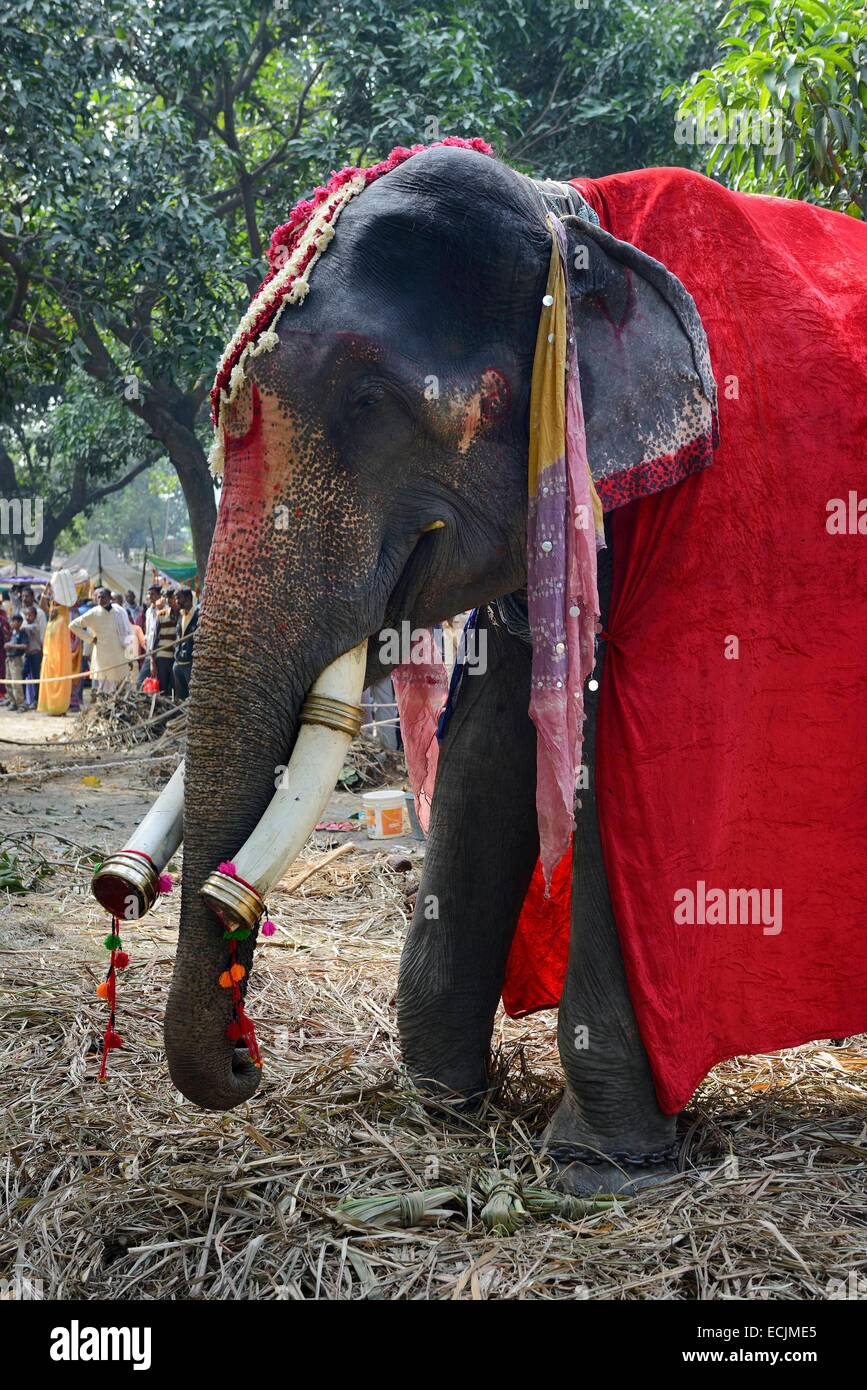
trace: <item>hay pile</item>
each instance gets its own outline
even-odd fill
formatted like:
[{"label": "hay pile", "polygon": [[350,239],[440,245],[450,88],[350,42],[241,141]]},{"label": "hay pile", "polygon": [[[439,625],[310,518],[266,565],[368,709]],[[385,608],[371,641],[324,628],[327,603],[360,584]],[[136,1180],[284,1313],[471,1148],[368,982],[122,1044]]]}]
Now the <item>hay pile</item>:
[{"label": "hay pile", "polygon": [[[93,991],[104,970],[104,921],[71,875],[7,903],[0,912],[3,1029],[0,1083],[4,1161],[0,1277],[30,1279],[49,1298],[481,1299],[490,1298],[826,1298],[850,1272],[866,1269],[867,1039],[840,1048],[822,1045],[725,1064],[706,1083],[681,1124],[683,1176],[639,1200],[576,1215],[529,1215],[513,1235],[493,1235],[480,1218],[496,1169],[534,1187],[546,1170],[529,1145],[556,1103],[559,1079],[553,1014],[496,1026],[496,1094],[485,1112],[461,1125],[422,1104],[400,1073],[393,999],[398,956],[405,927],[403,884],[379,856],[352,854],[336,859],[295,893],[270,896],[279,934],[259,947],[250,1005],[266,1056],[263,1084],[251,1104],[223,1115],[198,1112],[171,1087],[162,1050],[161,1026],[172,961],[177,902],[168,898],[125,941],[133,960],[122,981],[118,1027],[129,1045],[113,1056],[107,1085],[95,1082],[103,1010]],[[358,1225],[346,1201],[394,1194],[390,1221],[406,1196],[425,1190],[434,1211],[403,1201],[410,1229]],[[439,1201],[436,1188],[463,1196]]]},{"label": "hay pile", "polygon": [[159,739],[177,740],[186,730],[186,710],[161,694],[153,696],[144,695],[128,682],[112,692],[98,695],[89,702],[79,715],[76,724],[76,739],[86,746],[101,749],[129,748]]}]

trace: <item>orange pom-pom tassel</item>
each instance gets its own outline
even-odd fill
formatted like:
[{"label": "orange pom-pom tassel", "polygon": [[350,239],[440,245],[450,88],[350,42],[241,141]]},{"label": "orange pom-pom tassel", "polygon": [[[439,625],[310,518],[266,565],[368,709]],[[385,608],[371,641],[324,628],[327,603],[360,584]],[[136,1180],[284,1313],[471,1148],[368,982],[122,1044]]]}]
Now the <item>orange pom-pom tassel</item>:
[{"label": "orange pom-pom tassel", "polygon": [[97,987],[96,992],[97,996],[104,999],[108,997],[108,981],[102,981]]},{"label": "orange pom-pom tassel", "polygon": [[240,981],[247,974],[245,969],[240,963],[236,963],[231,966],[230,971],[231,979],[236,982]]},{"label": "orange pom-pom tassel", "polygon": [[223,971],[219,977],[219,983],[222,988],[231,988],[232,982],[232,977],[229,971]]}]

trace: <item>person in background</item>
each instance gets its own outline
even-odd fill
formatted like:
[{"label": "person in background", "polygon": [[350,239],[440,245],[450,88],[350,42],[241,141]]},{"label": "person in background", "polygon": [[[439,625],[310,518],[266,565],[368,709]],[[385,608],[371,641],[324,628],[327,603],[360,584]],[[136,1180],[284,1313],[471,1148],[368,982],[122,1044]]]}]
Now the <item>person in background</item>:
[{"label": "person in background", "polygon": [[6,673],[6,643],[11,640],[11,626],[5,607],[0,607],[0,703],[5,702],[7,693],[4,681]]},{"label": "person in background", "polygon": [[10,616],[20,615],[23,617],[21,598],[22,592],[22,585],[16,584],[11,587],[11,607]]},{"label": "person in background", "polygon": [[143,624],[145,641],[145,658],[142,663],[137,683],[140,688],[145,679],[152,674],[151,669],[151,657],[158,625],[157,609],[160,603],[162,596],[161,586],[153,583],[147,591],[147,606],[144,612],[144,620]]},{"label": "person in background", "polygon": [[[96,606],[92,593],[80,598],[76,610],[71,613],[70,628],[71,637],[76,637],[81,645],[80,665],[82,676],[80,688],[80,700],[83,705],[85,686],[89,687],[92,697],[97,692],[91,677],[90,669],[93,652],[93,634],[84,627],[77,631],[73,629],[72,620],[86,614]],[[75,698],[75,694],[73,690],[73,703]]]},{"label": "person in background", "polygon": [[145,611],[143,607],[137,603],[135,594],[133,590],[127,590],[125,594],[125,601],[124,605],[128,616],[132,625],[144,628],[144,617]]},{"label": "person in background", "polygon": [[176,617],[172,611],[171,596],[160,594],[154,606],[154,617],[152,621],[152,639],[148,647],[150,674],[159,680],[161,694],[168,696],[173,692],[173,669],[175,646]]},{"label": "person in background", "polygon": [[147,665],[144,660],[147,650],[146,636],[142,626],[137,623],[132,623],[132,631],[135,642],[135,659],[132,673],[137,683],[140,677],[141,671],[146,669]]},{"label": "person in background", "polygon": [[173,668],[173,685],[175,700],[181,702],[188,698],[193,656],[194,638],[198,625],[199,610],[191,590],[185,588],[178,591],[178,604],[179,614],[177,622],[175,656]]},{"label": "person in background", "polygon": [[112,611],[115,617],[119,639],[123,647],[125,655],[130,664],[130,674],[135,677],[138,671],[136,659],[138,654],[138,645],[133,628],[124,603],[123,595],[117,592],[111,594],[112,604]]},{"label": "person in background", "polygon": [[26,619],[27,610],[31,608],[35,611],[37,624],[39,628],[40,639],[44,638],[45,631],[47,624],[47,613],[42,605],[36,602],[33,587],[23,585],[21,593],[21,610]]},{"label": "person in background", "polygon": [[38,620],[38,611],[32,604],[24,609],[24,620],[23,630],[26,634],[27,644],[23,666],[23,676],[25,680],[25,703],[27,711],[36,710],[39,691],[39,681],[42,659],[42,634]]},{"label": "person in background", "polygon": [[10,621],[11,635],[5,649],[7,674],[9,680],[6,704],[12,709],[20,711],[25,707],[24,687],[20,683],[23,679],[23,664],[27,649],[27,635],[23,629],[23,617],[20,612],[13,615]]},{"label": "person in background", "polygon": [[[69,710],[70,713],[78,712],[81,708],[83,683],[82,674],[86,667],[83,650],[83,641],[69,626],[68,630],[70,646],[72,680],[71,684]],[[70,623],[79,615],[79,608],[72,608],[69,615]]]},{"label": "person in background", "polygon": [[128,628],[131,636],[131,629],[125,613],[112,604],[111,593],[107,588],[101,588],[96,593],[97,604],[86,612],[81,614],[70,623],[70,631],[81,636],[90,636],[93,643],[90,665],[93,690],[101,694],[113,692],[128,677],[130,670],[121,635],[126,639]]}]

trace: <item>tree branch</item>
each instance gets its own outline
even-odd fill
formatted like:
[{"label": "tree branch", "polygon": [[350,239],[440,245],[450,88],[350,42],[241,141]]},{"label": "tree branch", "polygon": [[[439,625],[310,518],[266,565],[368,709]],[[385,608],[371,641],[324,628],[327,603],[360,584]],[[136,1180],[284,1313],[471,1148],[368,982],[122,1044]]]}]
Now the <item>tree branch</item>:
[{"label": "tree branch", "polygon": [[228,74],[224,72],[223,79],[223,109],[225,130],[224,134],[225,142],[235,156],[239,172],[239,185],[249,245],[254,262],[261,260],[263,252],[262,243],[256,219],[255,199],[251,182],[239,145],[235,123],[234,101]]},{"label": "tree branch", "polygon": [[156,456],[145,460],[136,465],[131,469],[120,479],[105,485],[88,494],[85,506],[90,507],[112,493],[120,490],[126,486],[137,476],[156,462]]},{"label": "tree branch", "polygon": [[242,94],[247,90],[265,60],[276,45],[270,37],[268,32],[267,15],[263,14],[246,61],[243,65],[238,78],[231,88],[231,95],[233,99]]},{"label": "tree branch", "polygon": [[[561,82],[567,70],[567,66],[563,64],[557,75],[544,108],[518,139],[513,142],[508,148],[505,157],[509,159],[518,157],[522,151],[522,147],[526,147],[529,138],[545,119],[553,106]],[[538,134],[531,143],[535,143],[539,138]],[[587,83],[579,95],[583,96]]]},{"label": "tree branch", "polygon": [[[276,149],[247,174],[251,187],[282,158],[291,142],[298,138],[304,123],[306,102],[313,85],[321,74],[326,64],[323,59],[313,70],[304,84],[297,103],[295,117],[291,130],[278,145]],[[206,196],[206,201],[211,202],[217,215],[223,216],[241,206],[243,201],[240,182]]]}]

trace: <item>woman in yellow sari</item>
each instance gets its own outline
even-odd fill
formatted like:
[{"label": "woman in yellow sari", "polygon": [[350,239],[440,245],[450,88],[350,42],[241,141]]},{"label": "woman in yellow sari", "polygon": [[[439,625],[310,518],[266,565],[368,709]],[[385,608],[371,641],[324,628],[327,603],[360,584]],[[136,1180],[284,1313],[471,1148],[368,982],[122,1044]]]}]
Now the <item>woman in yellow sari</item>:
[{"label": "woman in yellow sari", "polygon": [[73,669],[72,652],[69,627],[70,607],[55,603],[52,607],[43,640],[43,657],[40,676],[38,707],[39,712],[55,715],[64,715],[69,707],[71,694]]}]

